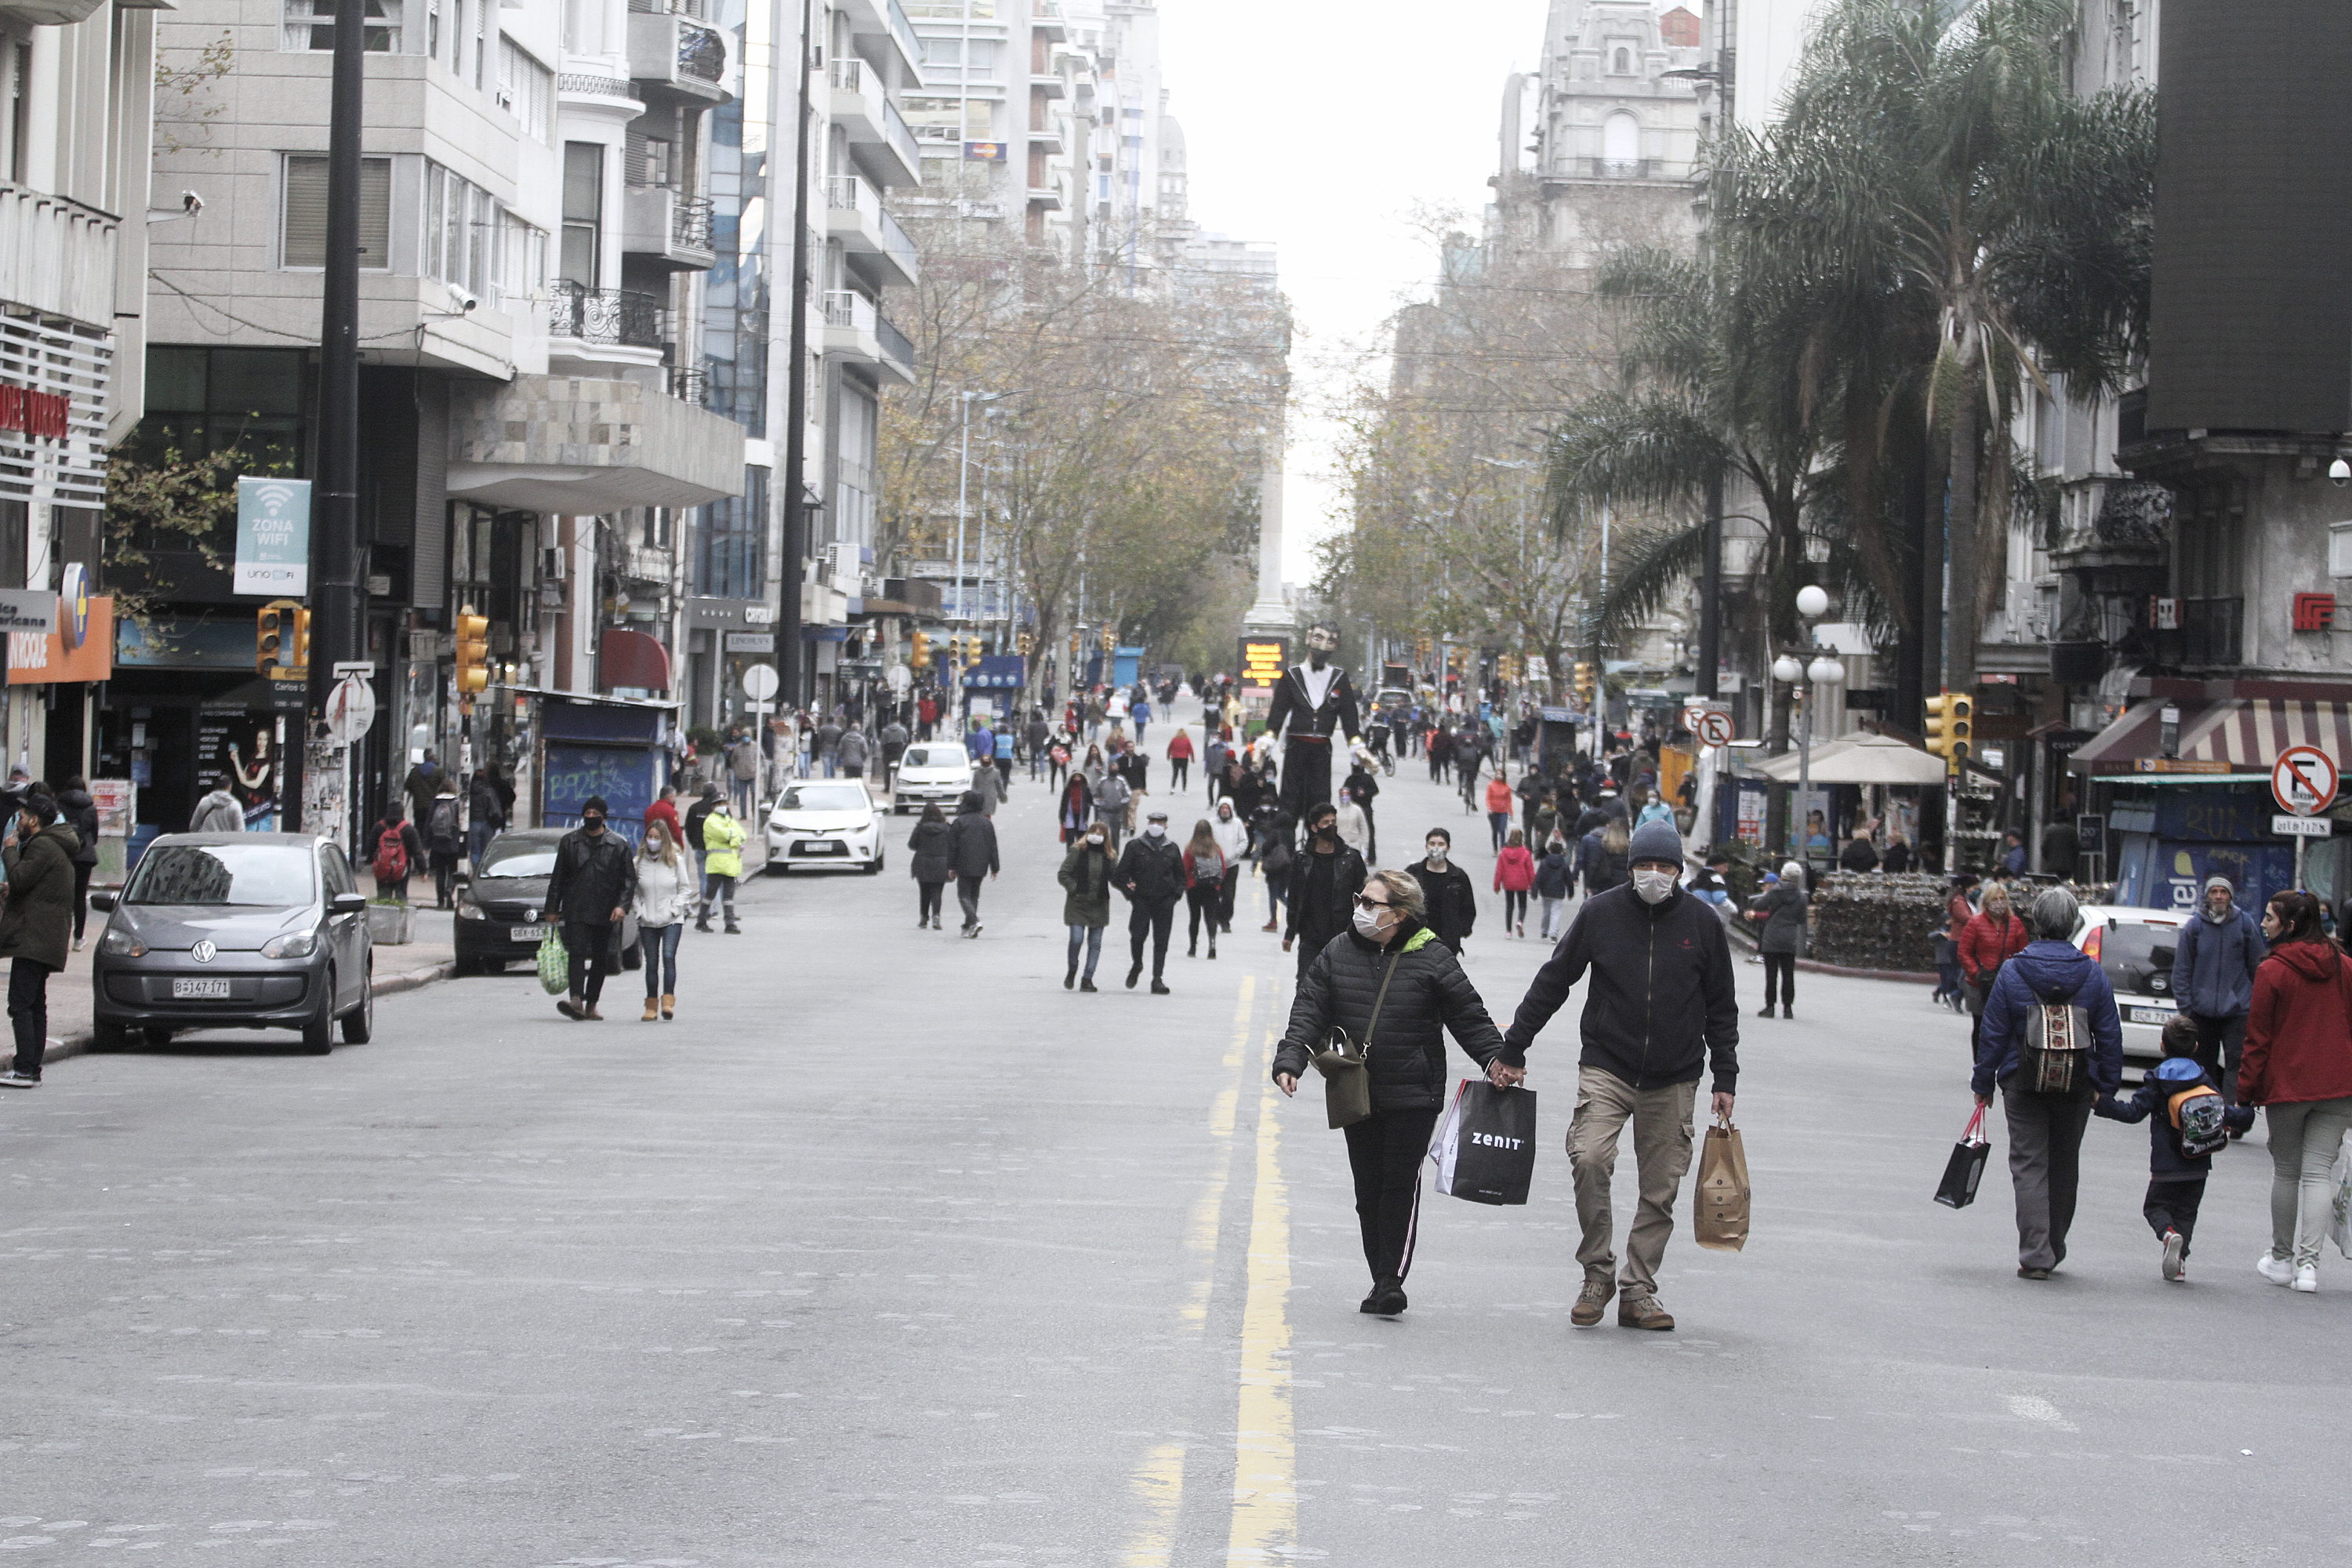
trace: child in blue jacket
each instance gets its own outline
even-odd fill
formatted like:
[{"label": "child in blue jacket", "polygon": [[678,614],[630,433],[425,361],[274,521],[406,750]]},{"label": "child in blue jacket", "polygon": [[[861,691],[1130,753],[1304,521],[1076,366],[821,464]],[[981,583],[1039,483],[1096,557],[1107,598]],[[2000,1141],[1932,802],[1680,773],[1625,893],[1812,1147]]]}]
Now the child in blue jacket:
[{"label": "child in blue jacket", "polygon": [[[2166,1024],[2161,1036],[2162,1058],[2129,1100],[2106,1095],[2095,1108],[2096,1115],[2127,1123],[2151,1120],[2151,1174],[2142,1213],[2163,1246],[2162,1277],[2175,1282],[2185,1279],[2185,1261],[2212,1159],[2211,1153],[2191,1154],[2183,1147],[2179,1116],[2190,1097],[2210,1094],[2218,1099],[2220,1090],[2197,1058],[2200,1035],[2194,1018],[2179,1013]],[[2254,1108],[2231,1105],[2221,1111],[2224,1127],[2242,1131],[2252,1126]]]}]

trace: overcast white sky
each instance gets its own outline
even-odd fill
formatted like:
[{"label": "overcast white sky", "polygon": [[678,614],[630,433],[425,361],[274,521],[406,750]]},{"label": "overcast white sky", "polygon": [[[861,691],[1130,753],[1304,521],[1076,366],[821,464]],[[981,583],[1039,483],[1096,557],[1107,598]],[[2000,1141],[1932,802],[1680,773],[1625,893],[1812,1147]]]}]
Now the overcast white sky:
[{"label": "overcast white sky", "polygon": [[1286,495],[1286,580],[1304,583],[1314,575],[1313,542],[1329,528],[1339,501],[1330,483],[1329,430],[1314,417],[1337,362],[1378,341],[1377,328],[1403,293],[1426,291],[1435,269],[1435,250],[1412,223],[1417,207],[1455,206],[1475,222],[1497,159],[1498,120],[1506,76],[1535,66],[1541,44],[1546,0],[1160,0],[1167,89],[1188,142],[1190,216],[1207,230],[1277,245],[1281,279],[1301,328],[1292,363],[1298,391]]}]

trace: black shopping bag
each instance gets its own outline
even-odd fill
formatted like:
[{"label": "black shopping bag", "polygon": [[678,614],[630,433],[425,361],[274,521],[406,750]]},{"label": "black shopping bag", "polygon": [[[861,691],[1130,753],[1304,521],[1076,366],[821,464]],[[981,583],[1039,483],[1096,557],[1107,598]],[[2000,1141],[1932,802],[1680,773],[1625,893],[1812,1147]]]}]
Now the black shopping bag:
[{"label": "black shopping bag", "polygon": [[1483,1080],[1463,1079],[1441,1122],[1429,1154],[1438,1166],[1436,1187],[1441,1194],[1490,1205],[1525,1205],[1528,1201],[1536,1151],[1536,1092],[1524,1089],[1499,1089]]},{"label": "black shopping bag", "polygon": [[1979,1104],[1965,1128],[1962,1139],[1953,1148],[1934,1201],[1954,1209],[1964,1208],[1973,1202],[1988,1162],[1990,1144],[1981,1134],[1986,1108]]}]

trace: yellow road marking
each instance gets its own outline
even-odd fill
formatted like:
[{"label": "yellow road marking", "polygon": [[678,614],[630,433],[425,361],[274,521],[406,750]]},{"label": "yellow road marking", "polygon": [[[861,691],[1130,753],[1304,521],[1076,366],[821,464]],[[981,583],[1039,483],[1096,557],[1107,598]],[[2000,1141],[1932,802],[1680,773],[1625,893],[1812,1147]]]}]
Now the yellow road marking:
[{"label": "yellow road marking", "polygon": [[[1236,1433],[1234,1491],[1226,1558],[1227,1563],[1264,1563],[1285,1558],[1297,1544],[1296,1458],[1291,1405],[1290,1332],[1286,1309],[1291,1277],[1287,1197],[1279,1163],[1278,1092],[1269,1083],[1262,1089],[1258,1124],[1256,1174],[1247,1267],[1248,1290],[1244,1318]],[[1268,1068],[1275,1035],[1266,1037]]]},{"label": "yellow road marking", "polygon": [[1132,1485],[1145,1510],[1146,1520],[1119,1561],[1123,1568],[1171,1568],[1176,1521],[1181,1500],[1185,1448],[1181,1444],[1172,1443],[1156,1447],[1149,1451],[1134,1474]]}]

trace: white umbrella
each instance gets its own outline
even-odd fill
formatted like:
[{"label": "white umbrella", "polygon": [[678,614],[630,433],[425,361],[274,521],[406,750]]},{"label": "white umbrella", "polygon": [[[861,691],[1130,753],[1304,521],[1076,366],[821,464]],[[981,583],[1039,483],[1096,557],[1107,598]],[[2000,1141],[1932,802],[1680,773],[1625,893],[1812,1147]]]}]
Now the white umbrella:
[{"label": "white umbrella", "polygon": [[[1895,785],[1939,785],[1947,776],[1944,760],[1897,738],[1861,732],[1813,748],[1810,762],[1810,778],[1813,784]],[[1793,752],[1759,764],[1757,771],[1776,782],[1795,783],[1799,773],[1800,755]]]}]

